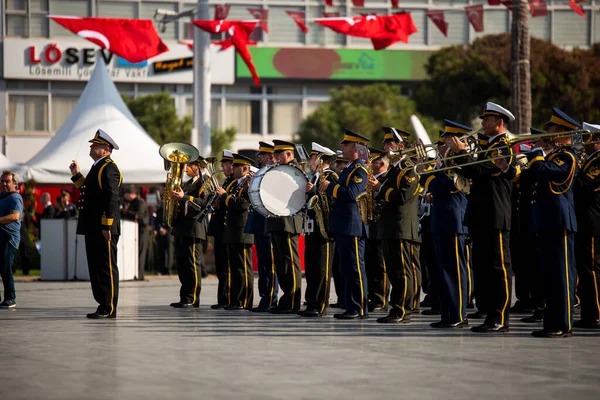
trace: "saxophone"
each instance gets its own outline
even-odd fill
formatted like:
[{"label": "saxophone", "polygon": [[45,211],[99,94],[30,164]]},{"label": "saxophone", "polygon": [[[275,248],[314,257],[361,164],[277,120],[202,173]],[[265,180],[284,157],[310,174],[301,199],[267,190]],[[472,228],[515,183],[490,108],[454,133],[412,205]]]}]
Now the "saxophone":
[{"label": "saxophone", "polygon": [[317,194],[311,197],[308,202],[307,207],[309,209],[314,210],[316,220],[319,226],[321,235],[326,239],[330,239],[327,233],[327,228],[331,209],[331,205],[328,196],[324,193],[319,193],[318,188],[325,178],[322,157],[325,154],[320,154],[317,159],[317,171],[319,177],[316,183],[317,190]]},{"label": "saxophone", "polygon": [[162,195],[164,206],[164,218],[168,226],[172,228],[179,209],[179,201],[171,198],[171,191],[176,191],[180,190],[185,169],[185,164],[196,160],[199,156],[198,150],[193,146],[186,143],[175,142],[162,145],[159,150],[159,154],[163,157],[165,169],[168,173],[164,189]]},{"label": "saxophone", "polygon": [[[377,219],[375,207],[374,194],[373,189],[367,186],[366,190],[358,195],[356,199],[361,219],[364,224],[369,224],[375,222]],[[372,162],[380,156],[378,155],[374,156],[370,156],[367,162],[367,179],[368,181],[372,179],[374,175],[372,169]]]},{"label": "saxophone", "polygon": [[[216,176],[222,170],[216,171],[215,163],[219,160],[215,157],[209,157],[203,161],[203,167],[207,168],[208,177],[205,178],[199,192],[204,194],[206,199],[204,206],[198,207],[200,212],[197,219],[200,223],[204,219],[209,212],[213,211],[212,205],[214,201],[218,196],[217,191],[220,185]],[[189,203],[194,207],[198,206],[194,203]]]}]

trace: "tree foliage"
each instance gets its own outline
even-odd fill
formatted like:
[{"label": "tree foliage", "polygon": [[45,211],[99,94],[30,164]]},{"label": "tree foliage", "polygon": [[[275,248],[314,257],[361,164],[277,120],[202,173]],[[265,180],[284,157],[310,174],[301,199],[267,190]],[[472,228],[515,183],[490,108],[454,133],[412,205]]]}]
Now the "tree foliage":
[{"label": "tree foliage", "polygon": [[[476,40],[469,46],[455,46],[443,48],[432,55],[426,67],[430,79],[422,84],[415,93],[415,100],[419,111],[438,119],[448,118],[467,124],[482,111],[487,101],[493,101],[510,107],[510,82],[511,42],[509,34],[486,36]],[[600,93],[597,89],[600,83],[600,44],[596,44],[590,49],[577,49],[569,51],[560,48],[549,42],[531,38],[531,47],[532,125],[539,126],[548,120],[553,106],[557,107],[577,119],[589,121],[600,121]]]},{"label": "tree foliage", "polygon": [[[331,99],[304,120],[298,130],[299,141],[309,149],[313,141],[336,150],[343,135],[343,127],[355,132],[371,138],[370,147],[381,148],[383,137],[382,127],[391,126],[413,132],[410,116],[417,113],[415,103],[401,94],[400,86],[381,84],[363,86],[346,86],[331,91]],[[437,138],[437,125],[427,118],[419,117],[432,139]]]},{"label": "tree foliage", "polygon": [[[193,125],[191,116],[179,118],[176,111],[173,100],[167,92],[133,97],[122,96],[124,101],[133,115],[140,124],[159,145],[172,142],[184,142],[189,143]],[[217,157],[222,153],[223,149],[229,147],[235,138],[236,133],[236,129],[232,127],[225,130],[212,130],[211,135],[212,155]]]}]

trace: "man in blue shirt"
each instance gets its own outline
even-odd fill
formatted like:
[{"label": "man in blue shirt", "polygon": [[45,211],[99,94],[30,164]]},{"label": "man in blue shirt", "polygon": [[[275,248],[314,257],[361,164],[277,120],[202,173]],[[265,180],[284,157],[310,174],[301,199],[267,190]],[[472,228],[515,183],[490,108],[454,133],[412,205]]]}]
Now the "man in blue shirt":
[{"label": "man in blue shirt", "polygon": [[18,182],[18,177],[14,171],[4,171],[1,176],[2,192],[0,196],[0,274],[2,278],[4,286],[4,300],[0,304],[0,308],[7,309],[16,307],[16,296],[12,272],[12,268],[16,251],[19,247],[20,237],[21,217],[23,209],[23,201],[21,197],[17,192]]}]

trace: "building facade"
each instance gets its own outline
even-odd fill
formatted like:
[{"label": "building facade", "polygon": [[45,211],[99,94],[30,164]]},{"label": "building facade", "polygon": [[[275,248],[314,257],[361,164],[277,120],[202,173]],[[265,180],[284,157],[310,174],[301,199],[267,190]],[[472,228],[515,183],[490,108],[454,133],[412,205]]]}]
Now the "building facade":
[{"label": "building facade", "polygon": [[[362,84],[376,82],[400,83],[408,96],[413,86],[425,78],[424,65],[429,54],[443,46],[468,43],[482,35],[510,32],[511,14],[505,6],[489,6],[487,0],[401,0],[401,9],[392,9],[390,0],[365,0],[365,7],[353,7],[351,0],[334,0],[334,7],[325,6],[323,0],[213,0],[210,5],[231,5],[228,19],[253,19],[247,8],[269,9],[268,34],[258,28],[251,37],[260,43],[251,51],[262,82],[262,87],[254,87],[246,68],[231,50],[213,53],[211,118],[212,126],[222,129],[234,126],[238,132],[233,150],[253,148],[258,140],[291,139],[301,120],[329,99],[329,91],[344,84]],[[142,64],[133,65],[70,33],[49,19],[47,15],[91,16],[152,19],[157,9],[179,12],[195,7],[197,1],[83,0],[3,0],[0,6],[0,44],[3,60],[0,70],[0,105],[5,112],[0,113],[0,150],[15,162],[24,163],[47,143],[69,114],[81,93],[98,57],[103,57],[120,92],[129,96],[169,91],[180,116],[191,115],[193,109],[191,51],[180,41],[192,38],[190,19],[183,18],[167,25],[160,35],[171,50]],[[311,22],[325,12],[338,12],[342,16],[366,13],[389,14],[401,10],[409,10],[419,31],[410,38],[410,44],[399,43],[384,51],[373,52],[370,41],[337,34]],[[584,2],[585,18],[570,9],[564,0],[547,0],[549,13],[546,17],[531,18],[530,29],[532,36],[548,40],[565,47],[587,47],[600,40],[600,0]],[[483,4],[485,33],[476,33],[468,22],[464,5]],[[425,14],[430,9],[444,9],[449,28],[446,38]],[[305,11],[309,33],[302,33],[285,11]],[[326,70],[330,59],[335,59],[342,68],[334,72]],[[175,62],[176,67],[163,67]]]}]

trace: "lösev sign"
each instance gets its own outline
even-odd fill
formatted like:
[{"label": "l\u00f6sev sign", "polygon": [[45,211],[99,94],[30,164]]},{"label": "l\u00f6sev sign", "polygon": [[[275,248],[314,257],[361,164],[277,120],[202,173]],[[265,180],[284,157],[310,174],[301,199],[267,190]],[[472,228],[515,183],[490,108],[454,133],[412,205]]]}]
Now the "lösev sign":
[{"label": "l\u00f6sev sign", "polygon": [[[192,84],[193,80],[192,63],[187,60],[192,58],[192,53],[186,45],[168,42],[169,51],[142,63],[133,64],[85,40],[75,39],[60,41],[49,39],[14,39],[8,38],[4,40],[3,51],[4,79],[13,79],[87,81],[91,75],[96,62],[100,57],[104,60],[112,80],[116,82],[169,83]],[[212,84],[233,84],[235,79],[234,72],[234,48],[219,52],[216,46],[211,48],[211,60],[212,64],[211,79]],[[182,59],[186,60],[180,68],[164,67]]]}]

